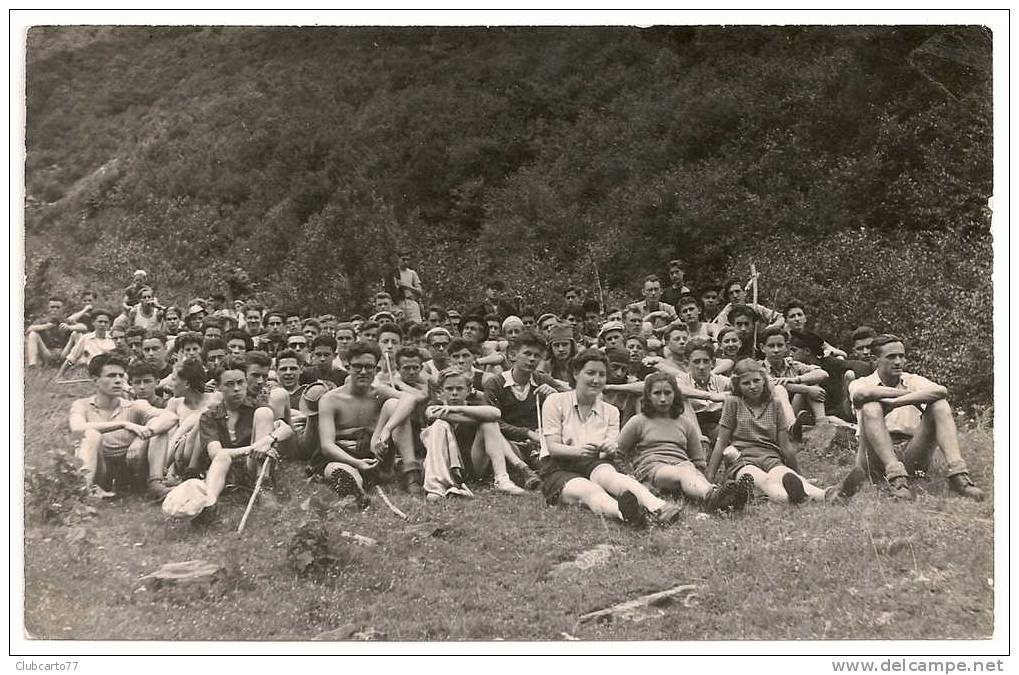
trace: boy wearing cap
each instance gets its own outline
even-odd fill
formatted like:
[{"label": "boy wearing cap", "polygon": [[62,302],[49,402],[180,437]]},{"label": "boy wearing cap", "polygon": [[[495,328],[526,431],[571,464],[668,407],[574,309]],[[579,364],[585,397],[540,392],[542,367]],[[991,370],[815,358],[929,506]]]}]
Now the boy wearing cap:
[{"label": "boy wearing cap", "polygon": [[[607,385],[639,384],[636,378],[630,375],[630,364],[629,355],[626,350],[618,346],[607,346],[604,351],[608,361],[608,365],[606,381]],[[603,393],[603,399],[618,408],[620,416],[620,426],[624,425],[629,419],[638,413],[638,403],[642,395],[623,388],[618,389],[606,389]]]},{"label": "boy wearing cap", "polygon": [[624,348],[624,327],[621,321],[608,321],[600,327],[598,334],[598,338],[600,346],[605,349],[613,347]]}]

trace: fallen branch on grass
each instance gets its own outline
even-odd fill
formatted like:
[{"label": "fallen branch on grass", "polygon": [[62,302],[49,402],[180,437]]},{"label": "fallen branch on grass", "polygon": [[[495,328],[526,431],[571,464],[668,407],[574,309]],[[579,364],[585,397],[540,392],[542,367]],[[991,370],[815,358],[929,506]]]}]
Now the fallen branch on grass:
[{"label": "fallen branch on grass", "polygon": [[340,536],[344,538],[352,540],[355,543],[364,546],[373,546],[377,545],[378,541],[372,538],[347,531],[341,531]]},{"label": "fallen branch on grass", "polygon": [[696,589],[696,585],[681,585],[666,590],[646,595],[593,612],[582,615],[579,619],[579,623],[585,623],[593,621],[612,621],[616,619],[641,619],[647,608],[669,603],[678,595],[691,592]]}]

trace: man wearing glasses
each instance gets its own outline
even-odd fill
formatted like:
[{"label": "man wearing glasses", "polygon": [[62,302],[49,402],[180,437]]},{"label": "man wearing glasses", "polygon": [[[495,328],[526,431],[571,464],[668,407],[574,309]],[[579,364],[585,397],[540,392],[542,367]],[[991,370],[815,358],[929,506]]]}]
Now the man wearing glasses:
[{"label": "man wearing glasses", "polygon": [[348,377],[343,385],[322,395],[318,405],[319,453],[312,465],[322,468],[324,477],[333,481],[335,488],[340,495],[354,494],[362,504],[368,503],[364,494],[364,473],[371,479],[394,444],[402,461],[402,488],[410,494],[422,494],[422,471],[414,453],[414,445],[409,418],[417,404],[427,399],[425,395],[394,376],[391,386],[376,378],[376,368],[382,354],[375,343],[358,342],[351,345],[348,354]]}]

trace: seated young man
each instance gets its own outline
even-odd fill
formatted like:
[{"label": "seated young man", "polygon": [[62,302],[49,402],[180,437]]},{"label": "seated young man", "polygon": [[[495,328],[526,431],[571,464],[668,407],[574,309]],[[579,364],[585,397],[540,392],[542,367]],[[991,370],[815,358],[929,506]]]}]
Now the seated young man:
[{"label": "seated young man", "polygon": [[80,337],[68,354],[66,359],[57,372],[56,379],[61,380],[66,369],[75,365],[88,364],[92,359],[101,354],[112,352],[117,346],[108,334],[113,318],[112,313],[106,310],[96,310],[93,314],[93,331],[85,334]]},{"label": "seated young man", "polygon": [[453,338],[447,328],[441,326],[437,326],[426,332],[425,339],[431,358],[425,361],[422,367],[422,377],[435,389],[438,385],[438,375],[449,366],[448,348]]},{"label": "seated young man", "polygon": [[285,312],[285,329],[287,333],[297,333],[301,332],[302,320],[300,313],[294,310],[289,310]]},{"label": "seated young man", "polygon": [[320,323],[317,319],[308,317],[302,321],[301,332],[305,337],[309,344],[322,333],[322,328]]},{"label": "seated young man", "polygon": [[839,493],[844,499],[852,496],[867,476],[873,481],[885,479],[894,498],[908,500],[914,497],[909,485],[909,477],[929,473],[932,454],[937,448],[941,449],[947,462],[948,485],[952,491],[980,502],[985,495],[973,482],[961,453],[953,412],[947,400],[948,392],[946,388],[922,376],[906,372],[904,368],[907,362],[903,339],[884,333],[873,338],[870,347],[876,359],[876,371],[871,375],[854,380],[849,386],[849,393],[857,414],[860,442],[855,467],[842,483]]},{"label": "seated young man", "polygon": [[718,333],[718,325],[701,320],[702,313],[700,301],[692,295],[684,295],[679,299],[676,307],[680,320],[686,325],[690,337],[703,337],[715,341]]},{"label": "seated young man", "polygon": [[828,378],[828,374],[819,365],[810,365],[794,360],[789,356],[788,338],[783,328],[768,328],[762,333],[765,358],[761,362],[774,389],[775,397],[784,408],[788,419],[792,419],[799,423],[790,427],[790,438],[795,441],[802,440],[802,425],[806,417],[805,413],[808,409],[816,422],[826,421],[825,408],[826,392],[822,385]]},{"label": "seated young man", "polygon": [[223,340],[226,344],[229,355],[236,356],[241,356],[247,352],[254,350],[254,342],[251,336],[245,331],[241,329],[232,329],[224,334]]},{"label": "seated young man", "polygon": [[663,312],[667,315],[666,319],[670,321],[676,318],[676,312],[673,306],[660,301],[662,293],[662,287],[660,279],[657,275],[650,275],[646,277],[642,287],[642,292],[644,299],[638,302],[631,303],[627,308],[633,308],[639,310],[644,318],[655,312]]},{"label": "seated young man", "polygon": [[761,320],[767,323],[767,327],[783,327],[785,320],[782,314],[763,305],[747,302],[746,290],[740,281],[732,278],[725,287],[728,303],[713,319],[713,323],[721,326],[727,324],[735,325],[735,318],[730,314],[732,310],[738,306],[749,306]]},{"label": "seated young man", "polygon": [[857,378],[869,375],[874,371],[873,363],[852,359],[847,359],[834,356],[822,356],[823,348],[823,341],[821,337],[806,331],[793,330],[790,335],[789,351],[792,359],[807,365],[819,365],[829,376],[821,385],[825,389],[824,405],[829,421],[841,420],[848,423],[856,421],[848,394],[848,383]]},{"label": "seated young man", "polygon": [[425,409],[426,419],[431,423],[420,435],[426,450],[424,465],[424,487],[428,500],[434,500],[451,494],[473,496],[463,481],[481,479],[490,465],[495,477],[494,484],[497,491],[517,495],[525,492],[510,479],[506,470],[506,455],[513,455],[508,443],[499,430],[500,411],[496,406],[485,405],[482,399],[470,396],[470,382],[468,376],[456,368],[448,368],[439,375],[439,400]]},{"label": "seated young man", "polygon": [[645,358],[648,354],[648,346],[647,341],[642,335],[636,334],[629,334],[625,336],[624,345],[628,354],[629,362],[629,374],[635,378],[635,381],[642,381],[656,369],[644,363]]},{"label": "seated young man", "polygon": [[373,344],[377,346],[378,342],[380,326],[376,321],[364,321],[357,327],[357,341],[362,343]]},{"label": "seated young man", "polygon": [[154,368],[158,380],[160,380],[168,376],[172,371],[172,366],[167,363],[166,340],[166,335],[159,331],[150,331],[143,337],[141,345],[141,352],[143,360]]},{"label": "seated young man", "polygon": [[[802,301],[794,299],[788,302],[783,311],[786,322],[785,326],[788,332],[801,331],[808,331],[808,318],[807,318],[805,305]],[[822,339],[822,346],[823,352],[822,356],[827,357],[832,356],[844,358],[848,355],[845,352],[833,346]]]},{"label": "seated young man", "polygon": [[[309,345],[310,341],[303,333],[292,333],[287,335],[286,342],[286,350],[293,351],[297,354],[300,359],[302,367],[309,361]],[[276,358],[279,358],[277,353]]]},{"label": "seated young man", "polygon": [[337,354],[333,361],[333,367],[345,371],[347,370],[348,352],[349,348],[357,339],[357,332],[353,323],[349,322],[341,322],[337,324],[334,332],[334,336],[336,340],[336,350]]},{"label": "seated young man", "polygon": [[128,367],[128,378],[132,393],[135,400],[144,400],[156,408],[165,408],[166,402],[171,389],[161,386],[154,367],[146,361],[132,361]]},{"label": "seated young man", "polygon": [[206,385],[209,375],[199,359],[192,358],[181,361],[175,371],[173,397],[167,401],[166,409],[177,416],[178,424],[169,432],[168,448],[166,460],[167,474],[166,484],[189,478],[201,477],[204,451],[198,430],[201,413],[221,399],[220,391],[206,392]]},{"label": "seated young man", "polygon": [[287,424],[275,418],[272,409],[253,403],[248,395],[249,388],[248,365],[243,358],[229,357],[218,376],[217,385],[221,400],[201,413],[199,424],[200,437],[209,461],[206,473],[207,508],[214,507],[230,476],[233,483],[250,485],[255,482],[266,457],[279,458],[277,446],[291,438],[293,432]]},{"label": "seated young man", "polygon": [[142,344],[148,332],[145,328],[135,326],[127,328],[126,335],[126,339],[129,353],[132,360],[143,360]]},{"label": "seated young man", "polygon": [[687,401],[695,414],[702,436],[707,439],[707,450],[713,448],[718,432],[718,426],[725,397],[731,390],[730,378],[712,372],[715,366],[715,349],[712,341],[701,336],[689,340],[684,349],[688,368],[686,374],[676,376],[682,390],[693,389],[714,395],[714,398],[700,398],[688,397]]},{"label": "seated young man", "polygon": [[313,340],[311,344],[310,366],[305,368],[301,376],[301,383],[309,383],[319,380],[327,381],[338,387],[343,384],[347,376],[347,372],[334,366],[337,356],[337,340],[331,335],[322,334]]},{"label": "seated young man", "polygon": [[166,434],[178,421],[173,413],[155,408],[146,401],[127,399],[127,362],[113,352],[96,356],[88,365],[89,373],[95,381],[95,395],[74,401],[70,409],[69,422],[72,433],[81,438],[77,455],[82,459],[85,478],[92,493],[102,497],[114,496],[108,491],[111,463],[124,462],[127,471],[137,477],[148,476],[149,493],[153,496],[163,496],[168,490],[161,480],[167,444]]},{"label": "seated young man", "polygon": [[682,264],[680,260],[675,259],[668,262],[668,273],[670,286],[663,291],[662,296],[662,302],[673,306],[679,312],[678,302],[684,296],[690,294],[690,289],[684,284],[685,274]]},{"label": "seated young man", "polygon": [[685,347],[689,340],[690,336],[686,324],[682,323],[674,323],[665,329],[662,334],[662,338],[664,343],[663,352],[663,358],[667,361],[679,371],[684,373],[687,372],[688,362],[685,352]]},{"label": "seated young man", "polygon": [[273,385],[269,379],[272,362],[267,353],[256,350],[245,354],[244,360],[246,377],[248,382],[248,396],[256,407],[267,406],[273,411],[275,419],[290,425],[291,421],[291,410],[289,393],[282,387]]},{"label": "seated young man", "polygon": [[[743,358],[751,358],[758,360],[763,359],[763,354],[755,342],[755,327],[760,317],[750,305],[734,305],[728,315],[741,341],[740,349],[735,358],[736,362]],[[772,328],[777,326],[768,326]]]},{"label": "seated young man", "polygon": [[148,331],[161,331],[163,327],[163,310],[158,304],[152,288],[148,286],[140,288],[139,302],[127,312],[128,319],[130,325],[142,328]]},{"label": "seated young man", "polygon": [[[637,383],[637,378],[630,375],[630,368],[629,355],[625,349],[617,346],[610,346],[603,350],[608,361],[606,385],[623,385]],[[640,411],[639,404],[641,396],[625,389],[615,389],[603,391],[603,399],[617,408],[619,412],[621,426]]]},{"label": "seated young man", "polygon": [[624,327],[622,321],[607,321],[599,329],[598,334],[599,346],[605,349],[612,347],[624,348]]},{"label": "seated young man", "polygon": [[400,390],[383,382],[375,376],[381,353],[376,344],[356,343],[349,348],[349,375],[343,385],[324,394],[318,401],[319,455],[313,459],[313,466],[334,483],[334,487],[342,494],[353,494],[365,505],[363,473],[375,471],[390,452],[390,441],[395,444],[402,462],[402,480],[404,490],[412,494],[421,494],[422,474],[417,460],[409,417],[425,397],[415,389],[403,384],[397,376],[393,382]]},{"label": "seated young man", "polygon": [[31,324],[26,329],[26,353],[28,366],[35,366],[47,364],[58,365],[62,360],[62,352],[71,334],[64,316],[64,300],[57,296],[51,296],[47,302],[47,311],[45,315]]},{"label": "seated young man", "polygon": [[853,346],[852,351],[852,358],[873,364],[875,363],[875,357],[871,347],[872,342],[878,333],[870,326],[860,326],[853,330],[851,337]]}]

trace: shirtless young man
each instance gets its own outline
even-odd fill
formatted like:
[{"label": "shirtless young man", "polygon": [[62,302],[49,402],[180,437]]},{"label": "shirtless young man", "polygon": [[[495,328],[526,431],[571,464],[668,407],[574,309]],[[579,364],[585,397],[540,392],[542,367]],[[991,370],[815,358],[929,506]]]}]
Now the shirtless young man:
[{"label": "shirtless young man", "polygon": [[410,494],[421,494],[422,472],[414,454],[414,445],[409,417],[415,406],[425,398],[419,391],[403,384],[397,376],[393,383],[404,390],[385,385],[374,376],[382,353],[375,344],[358,342],[352,345],[348,352],[348,377],[344,385],[325,393],[318,401],[319,456],[316,463],[323,466],[323,475],[334,481],[338,492],[356,495],[361,503],[365,505],[363,473],[379,469],[380,461],[388,454],[390,439],[396,445],[403,464],[403,487]]}]

